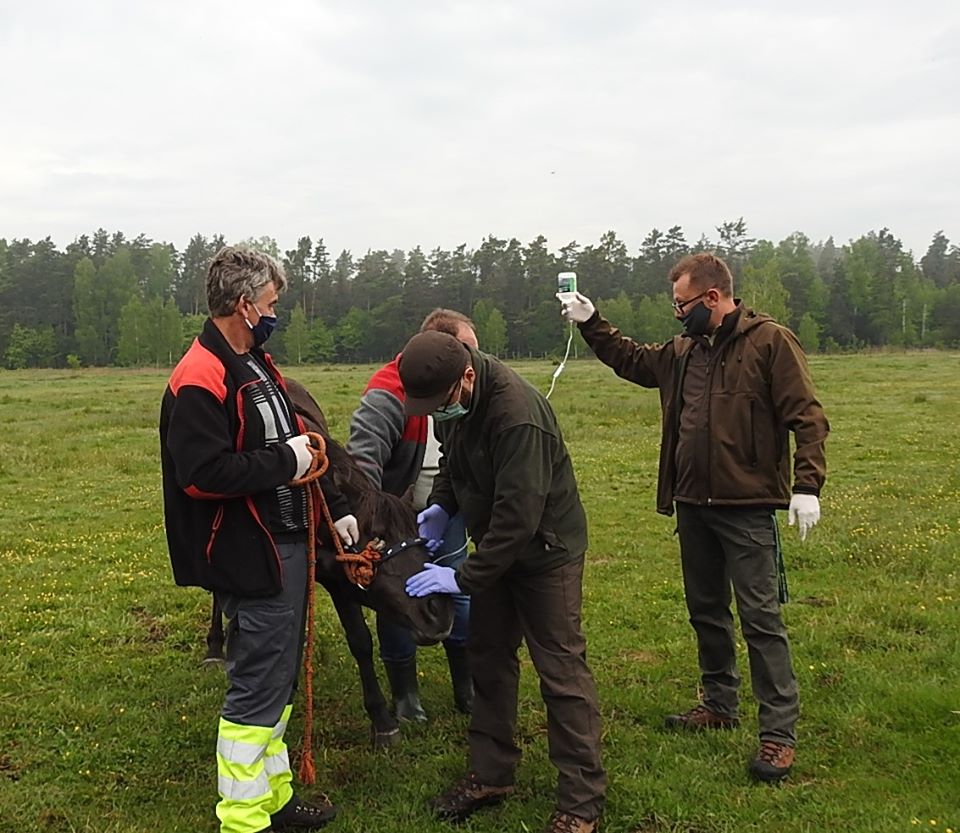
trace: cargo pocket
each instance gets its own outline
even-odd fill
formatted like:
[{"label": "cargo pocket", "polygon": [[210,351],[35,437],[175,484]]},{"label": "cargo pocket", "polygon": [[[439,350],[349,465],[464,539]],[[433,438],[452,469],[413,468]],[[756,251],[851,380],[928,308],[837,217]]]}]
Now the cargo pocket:
[{"label": "cargo pocket", "polygon": [[757,547],[770,548],[776,546],[776,533],[770,510],[750,508],[730,508],[722,510],[725,518],[729,522],[725,525],[728,538],[735,544],[746,549]]},{"label": "cargo pocket", "polygon": [[765,527],[752,527],[745,530],[748,539],[755,545],[763,547],[773,547],[776,543],[776,536],[772,524]]},{"label": "cargo pocket", "polygon": [[231,643],[228,647],[228,658],[235,670],[231,680],[236,686],[254,695],[259,690],[290,686],[297,673],[297,647],[294,641],[295,610],[288,606],[267,606],[249,605],[238,610],[231,628]]}]

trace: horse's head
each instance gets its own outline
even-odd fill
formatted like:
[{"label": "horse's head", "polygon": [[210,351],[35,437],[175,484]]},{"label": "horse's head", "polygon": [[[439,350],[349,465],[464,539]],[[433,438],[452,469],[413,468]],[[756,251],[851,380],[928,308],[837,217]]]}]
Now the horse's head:
[{"label": "horse's head", "polygon": [[[362,545],[376,537],[384,541],[388,550],[405,541],[414,541],[418,535],[415,514],[410,501],[375,489],[367,477],[342,446],[330,438],[325,418],[319,406],[303,385],[287,377],[288,391],[297,413],[304,421],[308,429],[324,435],[329,463],[328,473],[336,486],[348,499],[358,522]],[[451,631],[453,620],[453,603],[447,596],[434,595],[414,599],[406,594],[405,583],[408,577],[421,570],[430,556],[422,546],[414,545],[397,550],[377,566],[375,578],[361,598],[361,602],[408,628],[417,644],[432,644],[443,640]]]},{"label": "horse's head", "polygon": [[418,540],[416,514],[409,500],[374,489],[369,480],[343,448],[333,442],[328,442],[327,452],[335,484],[348,499],[358,521],[361,546],[373,539],[381,539],[385,545],[382,559],[376,566],[375,576],[363,598],[363,603],[408,629],[418,644],[433,644],[446,638],[453,625],[453,602],[442,594],[416,598],[408,596],[405,589],[406,579],[422,570],[430,555]]},{"label": "horse's head", "polygon": [[441,641],[448,636],[452,627],[454,614],[453,603],[449,596],[436,594],[420,598],[408,597],[405,588],[406,580],[412,575],[421,571],[430,555],[416,537],[388,543],[376,568],[375,577],[367,590],[368,604],[382,614],[409,629],[415,642],[420,645],[430,645]]}]

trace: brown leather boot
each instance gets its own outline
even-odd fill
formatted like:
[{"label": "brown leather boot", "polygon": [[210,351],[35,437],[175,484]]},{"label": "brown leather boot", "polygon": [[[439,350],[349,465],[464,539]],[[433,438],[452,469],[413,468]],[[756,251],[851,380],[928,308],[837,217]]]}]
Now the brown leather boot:
[{"label": "brown leather boot", "polygon": [[589,820],[572,814],[560,811],[555,811],[545,829],[544,833],[594,833],[598,828],[599,819]]},{"label": "brown leather boot", "polygon": [[762,741],[755,759],[750,764],[749,770],[754,779],[764,782],[775,782],[786,778],[789,774],[795,758],[795,747],[773,741]]},{"label": "brown leather boot", "polygon": [[700,731],[710,729],[732,729],[739,726],[739,719],[735,717],[723,716],[714,712],[701,703],[686,712],[667,716],[664,721],[664,727],[668,729],[678,729],[690,731]]},{"label": "brown leather boot", "polygon": [[486,785],[478,782],[474,773],[469,773],[442,794],[430,800],[429,804],[438,817],[446,821],[461,822],[483,807],[500,803],[515,790],[512,785],[504,786]]}]

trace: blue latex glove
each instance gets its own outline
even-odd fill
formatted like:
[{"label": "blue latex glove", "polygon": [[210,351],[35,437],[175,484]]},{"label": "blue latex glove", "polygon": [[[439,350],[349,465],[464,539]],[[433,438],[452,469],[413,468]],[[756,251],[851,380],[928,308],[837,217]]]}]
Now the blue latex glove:
[{"label": "blue latex glove", "polygon": [[406,584],[406,591],[409,596],[420,597],[435,593],[460,594],[461,591],[455,580],[455,569],[427,562],[423,571],[408,578]]},{"label": "blue latex glove", "polygon": [[443,535],[451,517],[439,504],[431,504],[417,515],[418,533],[420,537],[427,539],[426,548],[431,553],[435,552],[443,543]]}]

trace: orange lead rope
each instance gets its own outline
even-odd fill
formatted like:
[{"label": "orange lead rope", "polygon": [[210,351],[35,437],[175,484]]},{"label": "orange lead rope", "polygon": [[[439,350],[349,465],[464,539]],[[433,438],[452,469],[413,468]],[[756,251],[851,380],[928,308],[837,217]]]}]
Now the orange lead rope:
[{"label": "orange lead rope", "polygon": [[305,716],[299,776],[303,784],[315,784],[316,776],[312,748],[313,696],[313,647],[316,574],[316,555],[317,531],[315,503],[319,503],[336,551],[336,561],[343,563],[348,580],[366,590],[375,576],[376,563],[380,558],[380,553],[371,541],[361,553],[347,553],[344,549],[318,480],[327,470],[329,465],[324,438],[319,433],[305,432],[311,442],[310,449],[313,458],[304,477],[291,481],[290,486],[307,488],[308,562],[308,569],[306,642],[304,654],[305,694]]},{"label": "orange lead rope", "polygon": [[329,466],[324,438],[319,433],[307,432],[311,442],[312,461],[304,477],[291,481],[291,486],[304,486],[307,490],[308,560],[307,589],[307,627],[304,657],[305,683],[305,716],[299,776],[302,783],[314,785],[316,778],[312,749],[313,697],[313,647],[316,570],[316,542],[317,536],[314,501],[319,500],[329,524],[334,543],[338,550],[342,549],[339,538],[333,525],[319,481]]}]

